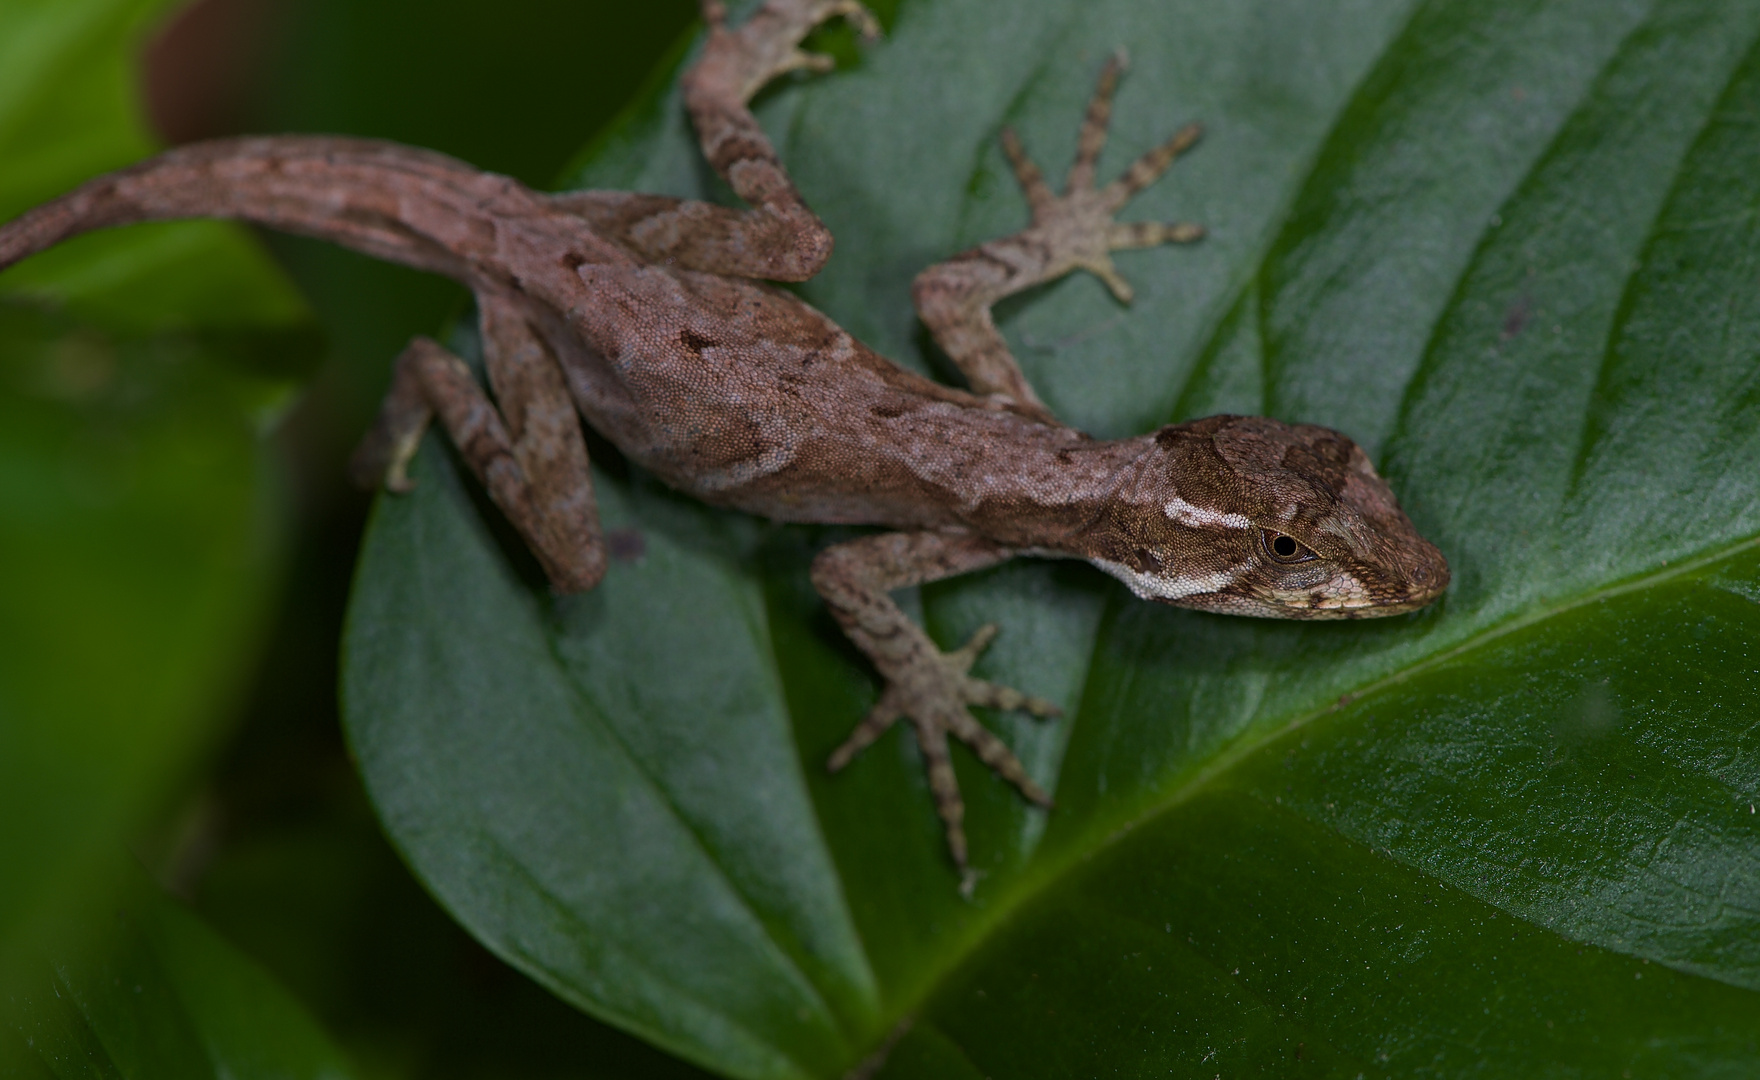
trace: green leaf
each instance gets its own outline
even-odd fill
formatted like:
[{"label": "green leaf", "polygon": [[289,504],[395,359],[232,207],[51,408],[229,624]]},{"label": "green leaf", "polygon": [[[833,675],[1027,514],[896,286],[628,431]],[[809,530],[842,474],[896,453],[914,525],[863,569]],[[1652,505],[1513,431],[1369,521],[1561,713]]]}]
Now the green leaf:
[{"label": "green leaf", "polygon": [[[147,228],[85,238],[0,276],[0,537],[0,823],[0,970],[43,915],[93,892],[106,864],[206,746],[248,660],[278,572],[283,493],[262,434],[292,393],[282,370],[312,349],[303,304],[241,230],[207,223]],[[133,52],[162,3],[133,0],[0,0],[0,220],[150,150],[134,99]]]},{"label": "green leaf", "polygon": [[345,1080],[351,1070],[320,1028],[273,979],[181,907],[136,885],[129,900],[84,947],[43,963],[25,990],[12,994],[6,1023],[0,1027],[0,1064],[8,1077],[162,1077],[171,1080]]},{"label": "green leaf", "polygon": [[[698,509],[637,474],[601,473],[608,525],[645,546],[590,596],[554,601],[435,444],[424,449],[413,496],[381,500],[363,558],[346,644],[345,712],[367,782],[387,830],[437,897],[488,946],[572,1002],[704,1065],[738,1077],[835,1076],[884,1047],[887,1076],[1235,1075],[1750,1075],[1760,1064],[1760,775],[1751,746],[1760,619],[1760,153],[1760,8],[1740,0],[1382,0],[1348,5],[1045,0],[1013,4],[913,3],[855,69],[769,91],[759,113],[839,248],[805,296],[901,364],[944,374],[912,314],[907,283],[920,267],[1025,221],[995,134],[1011,123],[1050,171],[1062,166],[1099,61],[1121,43],[1131,50],[1103,176],[1190,118],[1206,122],[1206,141],[1124,216],[1204,222],[1204,244],[1120,256],[1139,296],[1127,310],[1080,274],[1002,305],[1000,323],[1053,409],[1101,436],[1226,409],[1338,426],[1367,446],[1456,575],[1444,602],[1412,616],[1359,624],[1266,623],[1147,606],[1088,568],[1025,561],[921,591],[927,627],[949,645],[992,618],[1004,628],[981,673],[1064,704],[1062,721],[992,718],[1058,806],[1036,812],[967,756],[955,756],[982,881],[972,902],[959,898],[913,747],[891,734],[835,779],[818,765],[874,699],[874,675],[841,639],[805,581],[811,551],[837,537]],[[582,184],[712,196],[675,98],[636,111],[583,171]]]}]

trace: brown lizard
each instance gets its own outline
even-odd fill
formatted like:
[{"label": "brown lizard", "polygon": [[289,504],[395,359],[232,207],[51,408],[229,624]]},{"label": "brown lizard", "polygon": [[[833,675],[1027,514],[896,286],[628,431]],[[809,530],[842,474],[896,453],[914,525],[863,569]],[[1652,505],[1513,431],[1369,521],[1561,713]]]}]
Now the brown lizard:
[{"label": "brown lizard", "polygon": [[1450,575],[1442,555],[1418,534],[1362,450],[1337,431],[1261,418],[1214,416],[1127,439],[1099,441],[1056,421],[1026,380],[990,316],[995,301],[1080,268],[1097,274],[1122,302],[1132,296],[1108,252],[1199,239],[1196,225],[1114,222],[1113,214],[1159,177],[1200,132],[1189,125],[1104,186],[1094,184],[1121,59],[1107,62],[1080,129],[1078,152],[1063,195],[1054,194],[1010,131],[1002,143],[1031,208],[1031,226],[922,271],[912,289],[919,315],[970,383],[970,393],[933,383],[880,357],[793,294],[763,282],[808,280],[828,259],[833,239],[794,186],[747,105],[759,88],[783,72],[830,67],[799,44],[817,24],[841,15],[872,36],[877,26],[856,0],[768,0],[739,30],[729,28],[722,3],[705,0],[708,40],[682,86],[706,158],[749,208],[605,190],[548,195],[433,153],[375,141],[322,137],[243,138],[187,146],[93,181],[0,227],[0,269],[87,229],[186,217],[235,218],[321,238],[464,282],[476,296],[491,400],[460,359],[423,337],[401,354],[379,418],[355,457],[358,476],[395,492],[409,489],[405,470],[429,421],[437,417],[492,498],[531,547],[559,593],[592,589],[606,566],[580,418],[665,482],[706,502],[786,521],[887,526],[891,530],[827,548],[814,559],[811,580],[846,633],[884,678],[879,701],[828,761],[837,771],[902,717],[914,725],[953,861],[966,872],[963,807],[948,753],[950,733],[1037,804],[1051,803],[1006,746],[968,712],[971,704],[1054,716],[1054,705],[968,674],[996,627],[945,654],[893,602],[888,591],[993,566],[1016,555],[1085,558],[1146,599],[1230,614],[1306,619],[1384,616],[1425,606],[1445,589]]}]

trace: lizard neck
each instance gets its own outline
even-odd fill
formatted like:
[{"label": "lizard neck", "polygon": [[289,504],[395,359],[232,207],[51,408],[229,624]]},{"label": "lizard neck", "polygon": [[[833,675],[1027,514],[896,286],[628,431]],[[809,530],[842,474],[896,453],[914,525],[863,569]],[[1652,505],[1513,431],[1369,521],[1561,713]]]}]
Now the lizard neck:
[{"label": "lizard neck", "polygon": [[1153,434],[1115,440],[1091,440],[1071,429],[1020,423],[1024,431],[984,455],[986,468],[965,471],[956,487],[963,522],[985,536],[1012,547],[1087,558],[1092,530],[1105,516],[1121,486],[1128,485],[1139,461],[1155,446]]}]

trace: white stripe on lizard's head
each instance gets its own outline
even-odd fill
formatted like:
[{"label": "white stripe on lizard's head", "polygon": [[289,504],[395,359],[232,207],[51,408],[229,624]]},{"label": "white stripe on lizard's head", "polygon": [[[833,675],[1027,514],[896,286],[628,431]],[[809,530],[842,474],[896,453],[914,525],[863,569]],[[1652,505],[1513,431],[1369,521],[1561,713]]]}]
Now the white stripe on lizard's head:
[{"label": "white stripe on lizard's head", "polygon": [[1215,527],[1234,529],[1245,529],[1253,527],[1253,522],[1243,514],[1221,511],[1195,505],[1176,495],[1165,506],[1164,510],[1167,517],[1176,523],[1194,528]]}]

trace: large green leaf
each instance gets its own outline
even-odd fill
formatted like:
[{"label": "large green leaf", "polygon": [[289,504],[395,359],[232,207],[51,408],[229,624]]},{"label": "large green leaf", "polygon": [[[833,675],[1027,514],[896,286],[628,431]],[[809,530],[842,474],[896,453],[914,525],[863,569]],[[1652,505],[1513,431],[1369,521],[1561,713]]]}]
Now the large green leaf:
[{"label": "large green leaf", "polygon": [[[211,222],[92,236],[0,275],[0,574],[0,947],[0,975],[17,934],[85,889],[206,744],[246,662],[277,574],[282,491],[262,434],[291,389],[277,368],[304,345],[304,306],[244,232]],[[165,3],[142,0],[0,0],[0,220],[151,150],[135,105],[133,50]]]},{"label": "large green leaf", "polygon": [[9,1077],[119,1077],[192,1080],[344,1080],[351,1073],[339,1051],[294,1000],[267,975],[182,908],[136,884],[127,900],[83,946],[41,962],[25,987],[10,995],[8,1014],[0,1024],[0,1072]]},{"label": "large green leaf", "polygon": [[[1000,317],[1030,376],[1059,413],[1103,436],[1224,409],[1330,424],[1362,440],[1456,572],[1450,595],[1427,612],[1374,623],[1307,625],[1232,619],[1145,605],[1086,567],[1025,562],[922,591],[927,626],[947,644],[994,618],[1005,628],[980,670],[1065,705],[1063,720],[994,719],[1059,805],[1046,816],[963,756],[957,761],[982,882],[970,903],[958,896],[912,746],[893,734],[835,779],[818,765],[874,696],[873,675],[837,634],[804,580],[810,552],[833,537],[700,509],[621,469],[601,474],[608,527],[633,531],[598,593],[555,601],[432,443],[412,497],[382,500],[364,553],[348,637],[344,706],[379,814],[419,875],[478,938],[569,1000],[705,1065],[739,1077],[834,1076],[885,1045],[888,1076],[1544,1074],[1747,1076],[1760,1069],[1760,777],[1751,741],[1760,617],[1760,139],[1760,8],[1746,0],[1368,0],[1350,5],[1046,0],[1010,4],[910,3],[858,69],[775,89],[759,112],[840,247],[804,295],[902,364],[943,372],[912,315],[906,286],[917,268],[1024,220],[994,136],[1010,123],[1049,166],[1065,161],[1099,59],[1123,43],[1134,61],[1116,107],[1110,169],[1190,118],[1207,122],[1206,142],[1126,215],[1202,221],[1205,244],[1120,257],[1139,294],[1128,310],[1080,275],[1005,304]],[[712,195],[674,98],[659,99],[599,147],[582,183]]]}]

